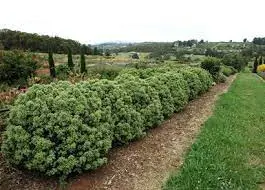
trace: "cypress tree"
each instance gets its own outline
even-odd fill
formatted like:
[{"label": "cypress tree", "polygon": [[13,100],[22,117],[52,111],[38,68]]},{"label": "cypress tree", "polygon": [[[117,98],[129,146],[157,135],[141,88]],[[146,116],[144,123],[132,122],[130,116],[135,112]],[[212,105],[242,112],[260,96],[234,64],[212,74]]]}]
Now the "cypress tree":
[{"label": "cypress tree", "polygon": [[81,73],[85,73],[86,71],[85,55],[84,52],[84,47],[82,47],[81,50],[81,66],[80,71]]},{"label": "cypress tree", "polygon": [[97,47],[94,47],[93,54],[94,55],[98,55],[99,52],[98,51]]},{"label": "cypress tree", "polygon": [[74,66],[74,65],[72,57],[72,52],[70,48],[68,46],[68,66],[73,72]]},{"label": "cypress tree", "polygon": [[259,58],[259,65],[261,65],[263,61],[262,56]]},{"label": "cypress tree", "polygon": [[253,67],[253,71],[251,72],[256,73],[257,73],[258,61],[258,57],[255,57],[255,59]]},{"label": "cypress tree", "polygon": [[50,72],[50,76],[54,78],[56,77],[55,66],[53,58],[53,54],[50,50],[48,54],[48,59]]}]

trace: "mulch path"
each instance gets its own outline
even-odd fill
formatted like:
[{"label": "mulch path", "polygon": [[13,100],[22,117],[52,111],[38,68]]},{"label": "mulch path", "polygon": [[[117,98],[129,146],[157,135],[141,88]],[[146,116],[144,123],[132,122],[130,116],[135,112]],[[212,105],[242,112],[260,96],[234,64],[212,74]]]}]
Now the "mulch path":
[{"label": "mulch path", "polygon": [[[68,181],[67,189],[74,190],[97,190],[101,189],[118,190],[154,190],[161,189],[162,185],[168,177],[170,173],[180,167],[183,162],[184,155],[195,139],[202,125],[212,113],[216,101],[219,95],[227,91],[235,76],[228,78],[226,83],[216,85],[210,89],[211,90],[200,97],[190,102],[182,112],[174,114],[171,118],[162,123],[160,126],[149,131],[147,136],[141,139],[124,146],[118,147],[111,150],[108,157],[108,163],[104,166],[94,171],[85,173],[71,177]],[[49,178],[45,178],[29,172],[22,171],[9,167],[0,154],[0,189],[8,190],[15,189],[54,189],[58,188],[58,184],[57,180]]]}]

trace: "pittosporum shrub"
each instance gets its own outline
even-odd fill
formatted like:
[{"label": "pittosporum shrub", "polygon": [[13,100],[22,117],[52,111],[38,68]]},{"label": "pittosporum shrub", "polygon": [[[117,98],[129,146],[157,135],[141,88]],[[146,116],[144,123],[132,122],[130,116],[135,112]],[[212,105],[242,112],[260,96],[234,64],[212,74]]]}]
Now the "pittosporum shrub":
[{"label": "pittosporum shrub", "polygon": [[101,118],[105,117],[101,111],[101,101],[94,92],[91,92],[89,97],[85,97],[79,89],[67,82],[57,84],[45,85],[35,85],[24,94],[20,95],[16,101],[14,106],[10,112],[9,123],[3,137],[2,151],[10,163],[22,166],[30,170],[37,170],[48,175],[55,175],[66,176],[70,173],[94,169],[106,163],[105,155],[111,147],[112,139],[112,134],[108,122],[101,122]]},{"label": "pittosporum shrub", "polygon": [[193,100],[194,99],[199,95],[200,91],[202,88],[202,82],[201,82],[199,77],[197,73],[184,69],[180,69],[178,72],[182,74],[184,78],[187,82],[188,84],[188,88],[189,100]]},{"label": "pittosporum shrub", "polygon": [[132,96],[132,102],[136,110],[142,115],[144,123],[145,128],[148,128],[158,124],[160,124],[163,119],[163,115],[161,111],[162,107],[160,101],[157,91],[149,85],[147,81],[140,79],[137,77],[132,76],[132,75],[125,74],[120,76],[115,80],[122,86],[122,89]]},{"label": "pittosporum shrub", "polygon": [[213,79],[210,73],[207,71],[206,70],[195,67],[191,67],[186,69],[198,75],[199,78],[201,82],[202,86],[200,90],[199,94],[206,92],[212,85],[213,81]]},{"label": "pittosporum shrub", "polygon": [[187,81],[185,81],[183,76],[180,74],[173,71],[171,72],[169,72],[158,75],[159,79],[160,80],[169,88],[171,95],[173,99],[174,111],[177,112],[183,109],[186,104],[187,104],[188,100],[188,86]]},{"label": "pittosporum shrub", "polygon": [[[102,103],[102,109],[107,111],[105,114],[109,115],[109,110],[111,114],[111,124],[114,137],[114,141],[117,141],[122,143],[126,143],[133,140],[141,137],[145,135],[143,119],[141,115],[135,108],[133,104],[131,94],[128,94],[116,81],[104,80],[97,80],[93,81],[87,82],[82,82],[76,85],[82,89],[89,89],[89,90],[97,93]],[[84,94],[88,94],[85,91]]]},{"label": "pittosporum shrub", "polygon": [[208,90],[212,83],[211,75],[205,70],[200,68],[177,68],[165,66],[161,68],[151,68],[144,71],[140,71],[130,70],[130,72],[121,74],[112,81],[104,79],[100,80],[84,81],[74,85],[67,82],[63,82],[53,83],[49,85],[35,85],[29,89],[26,93],[19,96],[11,110],[9,118],[9,123],[3,137],[2,152],[9,162],[15,165],[19,165],[30,170],[36,170],[44,173],[48,175],[59,175],[64,177],[73,172],[79,172],[94,169],[106,163],[106,154],[111,147],[113,142],[127,143],[145,135],[146,130],[161,123],[163,119],[169,116],[174,112],[182,110],[189,100],[195,97],[198,93],[202,93]]},{"label": "pittosporum shrub", "polygon": [[162,112],[164,117],[166,118],[170,116],[173,112],[174,113],[175,108],[174,107],[174,101],[171,95],[171,92],[168,86],[162,81],[159,79],[161,78],[159,74],[158,76],[154,76],[147,79],[148,82],[151,87],[155,88],[159,96],[162,108]]}]

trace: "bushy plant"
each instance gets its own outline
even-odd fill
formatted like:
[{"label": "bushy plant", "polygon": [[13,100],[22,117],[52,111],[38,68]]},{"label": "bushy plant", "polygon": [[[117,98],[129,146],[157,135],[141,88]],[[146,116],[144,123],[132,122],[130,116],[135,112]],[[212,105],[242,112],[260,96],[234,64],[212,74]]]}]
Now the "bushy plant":
[{"label": "bushy plant", "polygon": [[[197,94],[202,93],[208,90],[212,83],[211,75],[205,70],[200,68],[188,68],[181,70],[174,67],[164,67],[160,68],[154,68],[141,71],[130,70],[126,73],[121,74],[112,81],[107,79],[84,81],[74,85],[67,82],[52,83],[48,85],[35,85],[28,90],[25,94],[19,96],[11,110],[7,129],[3,136],[2,153],[10,163],[21,166],[30,170],[36,170],[44,173],[48,175],[59,175],[64,177],[73,172],[79,172],[94,169],[106,163],[106,154],[111,147],[112,143],[116,142],[127,143],[145,135],[146,130],[161,123],[163,119],[169,116],[174,112],[182,110],[187,103],[189,99],[195,98]],[[139,74],[142,72],[146,74]]]},{"label": "bushy plant", "polygon": [[202,83],[197,73],[195,72],[190,71],[186,69],[180,69],[179,71],[183,76],[186,81],[187,81],[188,87],[189,100],[193,100],[194,99],[199,95],[200,91],[202,88]]},{"label": "bushy plant", "polygon": [[133,104],[131,94],[128,94],[116,81],[102,80],[96,80],[94,81],[86,82],[82,82],[77,84],[78,88],[83,89],[82,92],[88,95],[85,90],[88,89],[97,93],[102,103],[102,109],[105,110],[103,115],[111,115],[111,121],[108,122],[111,124],[114,136],[114,140],[122,143],[126,143],[130,141],[141,137],[145,134],[144,129],[143,119],[140,113],[138,112]]},{"label": "bushy plant", "polygon": [[217,82],[220,83],[225,83],[227,79],[227,77],[222,73],[221,72],[217,79]]},{"label": "bushy plant", "polygon": [[64,74],[68,75],[68,74],[71,70],[68,66],[67,64],[61,64],[57,66],[56,67],[56,71],[57,75]]},{"label": "bushy plant", "polygon": [[247,64],[247,59],[241,55],[239,54],[227,54],[222,58],[222,62],[224,65],[231,66],[237,70],[237,71],[241,71]]},{"label": "bushy plant", "polygon": [[102,122],[102,118],[106,117],[101,111],[101,100],[97,97],[95,92],[90,92],[90,96],[85,97],[79,89],[67,82],[61,82],[57,84],[46,85],[35,85],[24,94],[20,95],[11,111],[8,125],[3,137],[2,151],[10,163],[22,166],[30,170],[37,170],[50,175],[56,175],[65,176],[73,172],[79,172],[83,170],[88,170],[97,168],[106,162],[105,155],[111,146],[112,138],[108,120]]},{"label": "bushy plant", "polygon": [[147,81],[138,78],[131,75],[121,75],[115,79],[122,87],[124,91],[131,95],[132,101],[133,104],[136,110],[137,111],[142,115],[144,123],[145,128],[148,128],[158,124],[160,124],[163,119],[163,116],[161,112],[161,105],[158,94],[155,89],[150,86]]},{"label": "bushy plant", "polygon": [[27,54],[20,51],[10,51],[2,52],[4,51],[0,52],[0,82],[3,83],[13,84],[17,81],[20,80],[24,80],[26,81],[30,76],[34,75],[34,73],[37,68],[37,63],[33,56],[31,54]]},{"label": "bushy plant", "polygon": [[221,73],[226,76],[227,76],[227,77],[236,73],[237,73],[237,70],[235,69],[231,66],[229,66],[223,65],[221,68]]},{"label": "bushy plant", "polygon": [[161,74],[160,80],[168,87],[171,93],[171,95],[173,99],[174,111],[177,112],[182,110],[187,103],[188,101],[188,86],[187,81],[185,81],[183,76],[181,74],[173,72],[169,72],[167,73]]},{"label": "bushy plant", "polygon": [[210,87],[211,85],[212,87],[213,80],[211,74],[205,70],[198,68],[195,67],[191,67],[186,69],[192,72],[197,74],[200,80],[202,85],[200,90],[199,94],[206,92]]},{"label": "bushy plant", "polygon": [[123,68],[115,65],[97,65],[95,66],[90,68],[89,72],[88,70],[90,76],[94,77],[98,77],[100,79],[107,79],[112,80],[116,77],[118,76],[122,69]]},{"label": "bushy plant", "polygon": [[161,110],[163,114],[164,118],[168,118],[172,113],[174,113],[175,108],[174,105],[174,101],[171,95],[171,92],[168,86],[164,84],[165,83],[161,80],[161,76],[154,76],[147,79],[148,82],[151,87],[155,88],[158,94],[162,108],[162,110]]},{"label": "bushy plant", "polygon": [[265,64],[262,64],[257,67],[257,72],[265,72]]},{"label": "bushy plant", "polygon": [[202,60],[201,67],[209,72],[212,76],[215,81],[218,77],[220,73],[221,67],[221,63],[220,59],[219,59],[212,57],[207,57],[203,62]]}]

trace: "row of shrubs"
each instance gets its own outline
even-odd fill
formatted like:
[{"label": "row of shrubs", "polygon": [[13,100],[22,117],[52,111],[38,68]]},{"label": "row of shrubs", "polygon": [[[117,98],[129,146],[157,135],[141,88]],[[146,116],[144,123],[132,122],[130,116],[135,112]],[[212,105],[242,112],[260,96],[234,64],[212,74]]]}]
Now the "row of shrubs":
[{"label": "row of shrubs", "polygon": [[213,57],[208,57],[201,63],[201,67],[209,72],[212,76],[214,81],[218,83],[221,82],[225,82],[227,77],[234,74],[238,72],[234,67],[228,65],[228,62],[225,66],[225,64],[222,64],[222,62],[220,59]]},{"label": "row of shrubs", "polygon": [[48,175],[56,175],[64,177],[73,172],[80,172],[83,170],[93,170],[107,162],[106,155],[114,143],[126,143],[144,136],[149,128],[159,125],[165,119],[174,113],[182,110],[188,101],[195,98],[209,89],[212,84],[212,77],[208,72],[200,68],[177,68],[163,67],[161,68],[151,68],[143,70],[131,69],[124,71],[112,81],[107,79],[80,82],[74,85],[66,81],[44,85],[35,85],[28,90],[25,94],[19,96],[10,112],[9,123],[3,137],[2,152],[7,159],[11,164],[18,165],[30,170],[39,171]]}]

